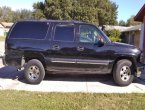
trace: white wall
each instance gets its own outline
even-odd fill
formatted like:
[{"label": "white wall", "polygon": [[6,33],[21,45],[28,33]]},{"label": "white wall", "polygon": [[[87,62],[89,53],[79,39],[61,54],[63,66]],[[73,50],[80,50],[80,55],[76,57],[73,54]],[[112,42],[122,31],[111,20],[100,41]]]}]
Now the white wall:
[{"label": "white wall", "polygon": [[4,36],[4,28],[1,28],[0,26],[0,36]]},{"label": "white wall", "polygon": [[140,37],[140,49],[143,49],[143,45],[144,37],[144,26],[145,24],[142,24]]}]

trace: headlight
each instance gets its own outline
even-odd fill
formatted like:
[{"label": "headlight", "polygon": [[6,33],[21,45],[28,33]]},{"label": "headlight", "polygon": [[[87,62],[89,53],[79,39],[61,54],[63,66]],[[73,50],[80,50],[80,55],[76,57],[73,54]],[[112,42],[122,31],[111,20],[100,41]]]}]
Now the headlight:
[{"label": "headlight", "polygon": [[142,63],[144,63],[144,54],[142,52],[140,55],[139,61]]}]

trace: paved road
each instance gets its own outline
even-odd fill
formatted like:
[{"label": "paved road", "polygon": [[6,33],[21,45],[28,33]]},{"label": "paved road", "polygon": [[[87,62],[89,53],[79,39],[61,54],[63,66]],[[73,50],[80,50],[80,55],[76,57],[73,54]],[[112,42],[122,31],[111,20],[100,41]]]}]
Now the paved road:
[{"label": "paved road", "polygon": [[[0,89],[5,90],[21,90],[30,91],[49,92],[73,92],[98,93],[131,93],[136,92],[141,93],[145,93],[145,82],[135,78],[134,82],[130,85],[126,87],[119,87],[115,85],[113,80],[112,75],[65,75],[67,74],[57,75],[51,74],[46,75],[44,81],[42,81],[42,83],[38,85],[31,85],[27,84],[24,78],[23,73],[24,72],[17,72],[16,68],[8,66],[4,67],[3,66],[1,60],[0,63]],[[4,43],[2,42],[0,42],[0,51],[4,52]],[[141,77],[145,79],[145,74],[144,73]]]}]

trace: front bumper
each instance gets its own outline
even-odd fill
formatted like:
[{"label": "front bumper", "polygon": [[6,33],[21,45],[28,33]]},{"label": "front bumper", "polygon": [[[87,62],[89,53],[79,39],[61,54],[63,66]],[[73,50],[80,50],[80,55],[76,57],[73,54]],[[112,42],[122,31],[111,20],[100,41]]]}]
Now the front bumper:
[{"label": "front bumper", "polygon": [[140,77],[141,75],[141,74],[145,68],[145,64],[138,64],[136,70],[136,74],[135,75],[136,77]]}]

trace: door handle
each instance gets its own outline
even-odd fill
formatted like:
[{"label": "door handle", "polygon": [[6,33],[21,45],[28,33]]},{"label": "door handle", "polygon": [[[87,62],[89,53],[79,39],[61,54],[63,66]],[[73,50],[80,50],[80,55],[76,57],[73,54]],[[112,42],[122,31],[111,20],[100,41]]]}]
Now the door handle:
[{"label": "door handle", "polygon": [[84,51],[84,47],[78,46],[77,49],[79,51]]},{"label": "door handle", "polygon": [[61,48],[57,45],[53,45],[52,49],[55,50],[59,50]]}]

